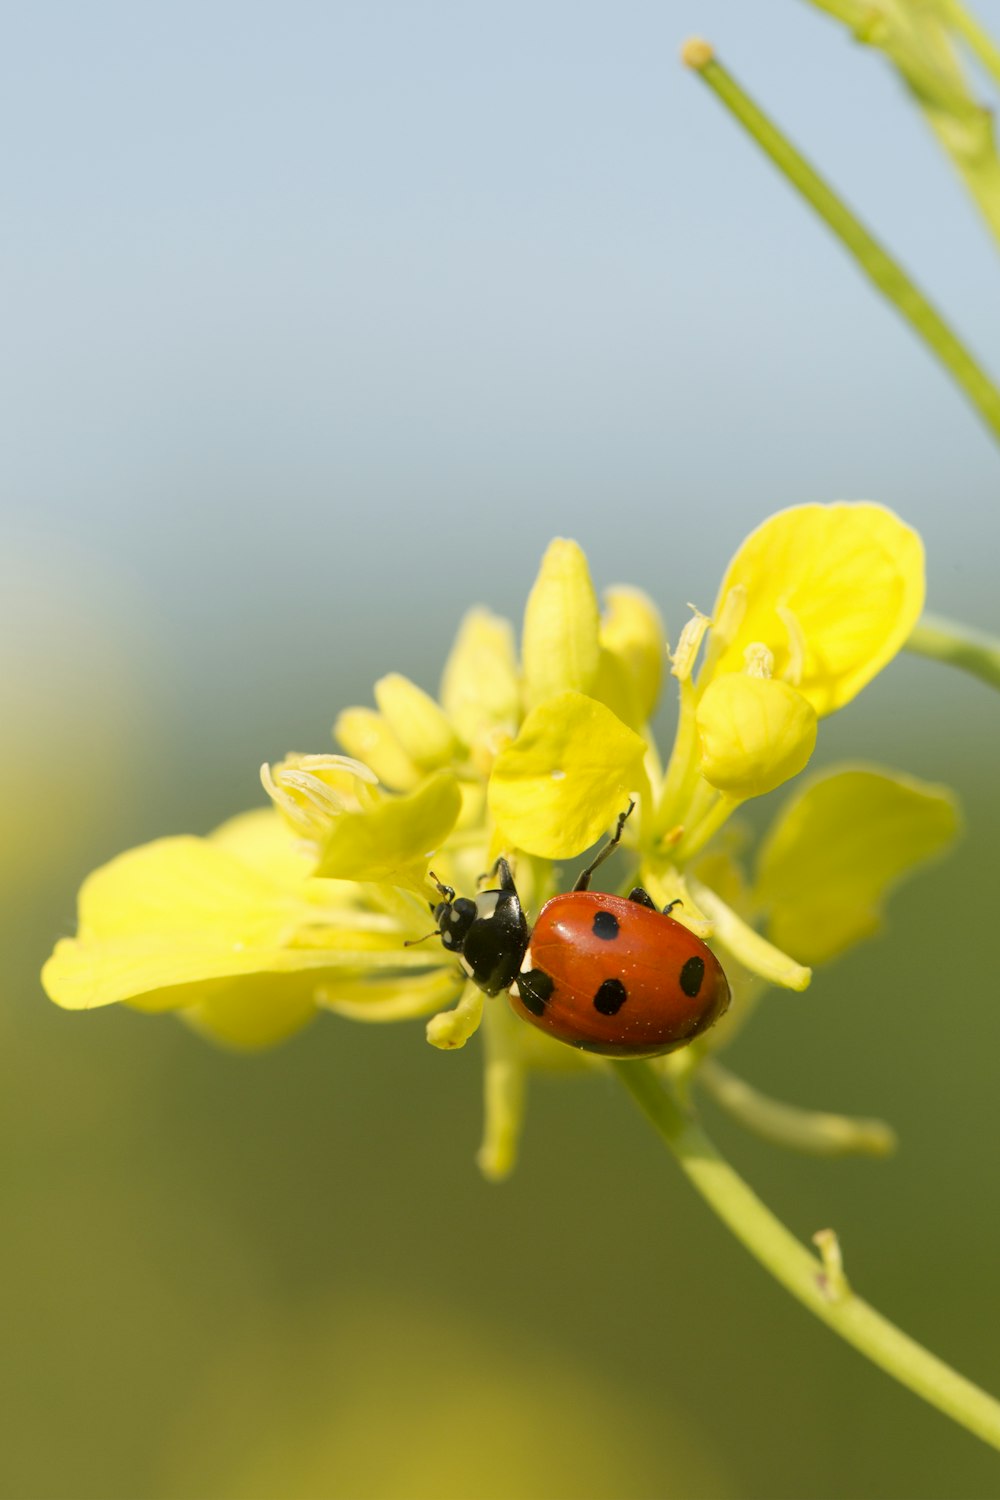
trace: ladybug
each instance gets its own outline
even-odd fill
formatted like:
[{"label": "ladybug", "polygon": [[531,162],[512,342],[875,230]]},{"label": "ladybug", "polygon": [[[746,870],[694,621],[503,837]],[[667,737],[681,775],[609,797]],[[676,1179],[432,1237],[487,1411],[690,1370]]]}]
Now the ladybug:
[{"label": "ladybug", "polygon": [[617,1058],[651,1057],[677,1049],[707,1030],[729,1008],[730,990],[724,971],[712,951],[685,926],[668,915],[675,901],[661,912],[644,889],[636,886],[626,898],[588,890],[592,874],[617,846],[634,802],[620,815],[615,833],[567,893],[556,895],[544,905],[532,930],[528,926],[508,862],[500,857],[492,873],[498,884],[470,900],[434,878],[441,900],[432,906],[442,946],[459,957],[468,976],[490,997],[507,991],[512,1008],[522,1019],[558,1040],[583,1050]]}]

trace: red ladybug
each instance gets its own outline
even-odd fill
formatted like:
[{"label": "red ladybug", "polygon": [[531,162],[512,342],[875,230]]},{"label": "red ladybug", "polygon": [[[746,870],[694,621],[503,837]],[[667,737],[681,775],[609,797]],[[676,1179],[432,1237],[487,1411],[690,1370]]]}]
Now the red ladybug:
[{"label": "red ladybug", "polygon": [[639,1059],[673,1051],[707,1030],[729,1008],[730,992],[725,974],[712,951],[685,926],[657,908],[645,890],[636,886],[626,898],[588,891],[591,876],[617,845],[633,804],[620,816],[615,834],[583,872],[570,893],[555,896],[545,904],[530,932],[509,866],[501,857],[495,868],[497,887],[481,892],[476,899],[456,898],[453,889],[436,882],[442,899],[433,909],[443,947],[459,956],[469,977],[489,996],[508,991],[513,1010],[526,1021],[567,1045],[609,1056]]}]

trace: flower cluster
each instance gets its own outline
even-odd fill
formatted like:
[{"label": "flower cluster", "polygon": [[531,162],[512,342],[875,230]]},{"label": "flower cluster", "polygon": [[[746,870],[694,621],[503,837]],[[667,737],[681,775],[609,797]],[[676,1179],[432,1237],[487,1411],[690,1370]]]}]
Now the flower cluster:
[{"label": "flower cluster", "polygon": [[[877,930],[886,893],[909,869],[945,848],[957,832],[957,811],[948,792],[883,769],[855,764],[807,778],[779,813],[746,872],[727,821],[743,802],[772,791],[805,769],[815,746],[818,721],[850,701],[901,649],[924,605],[923,551],[919,537],[883,506],[844,503],[791,508],[770,518],[743,543],[727,569],[711,616],[695,610],[670,654],[655,604],[632,587],[608,589],[601,610],[581,548],[567,539],[552,542],[526,604],[519,657],[511,624],[480,608],[465,617],[444,670],[439,702],[398,674],[375,684],[375,706],[345,709],[333,729],[343,754],[295,754],[261,772],[272,806],[236,817],[205,838],[169,837],[125,853],[88,877],[80,893],[78,935],[58,943],[42,977],[51,998],[77,1010],[119,1001],[147,1011],[173,1010],[202,1032],[229,1045],[260,1048],[292,1034],[321,1009],[369,1022],[428,1016],[427,1039],[442,1049],[460,1048],[486,1017],[486,1132],[479,1163],[490,1176],[502,1177],[514,1161],[526,1073],[533,1068],[602,1066],[524,1026],[500,1000],[486,1000],[428,931],[437,879],[468,893],[501,853],[515,861],[520,895],[531,915],[558,889],[554,861],[576,858],[610,829],[631,798],[637,803],[622,840],[633,872],[660,906],[680,896],[679,918],[718,950],[734,990],[733,1010],[715,1031],[660,1066],[697,1072],[769,984],[804,990],[811,970]],[[664,763],[650,728],[667,668],[679,686],[679,712],[673,750]]]}]

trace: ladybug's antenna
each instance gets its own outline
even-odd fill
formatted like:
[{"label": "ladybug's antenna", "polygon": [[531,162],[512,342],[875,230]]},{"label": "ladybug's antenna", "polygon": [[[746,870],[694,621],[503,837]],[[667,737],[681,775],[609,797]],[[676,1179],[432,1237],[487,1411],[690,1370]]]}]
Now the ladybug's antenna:
[{"label": "ladybug's antenna", "polygon": [[456,894],[454,888],[441,882],[436,876],[433,871],[428,870],[428,877],[434,884],[443,900],[449,904],[453,902]]},{"label": "ladybug's antenna", "polygon": [[625,824],[635,807],[635,802],[633,798],[624,812],[619,815],[615,832],[590,864],[581,873],[573,887],[575,892],[588,890],[591,877],[595,871],[614,851],[620,842]]},{"label": "ladybug's antenna", "polygon": [[419,945],[432,937],[440,937],[441,933],[437,928],[431,932],[422,936],[420,939],[408,940],[404,941],[403,946],[407,947]]}]

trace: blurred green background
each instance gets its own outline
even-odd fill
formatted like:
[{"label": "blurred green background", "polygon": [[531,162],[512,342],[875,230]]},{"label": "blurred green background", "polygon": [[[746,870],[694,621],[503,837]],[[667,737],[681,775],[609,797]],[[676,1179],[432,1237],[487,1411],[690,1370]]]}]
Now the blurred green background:
[{"label": "blurred green background", "polygon": [[[689,599],[709,609],[723,566],[745,532],[778,506],[864,496],[892,504],[928,540],[930,606],[996,630],[1000,458],[956,395],[674,57],[689,30],[707,33],[1000,367],[997,267],[977,222],[888,76],[803,5],[585,4],[127,5],[42,4],[18,13],[0,61],[6,134],[4,278],[13,295],[0,362],[7,422],[0,569],[2,735],[0,1111],[4,1221],[0,1242],[0,1493],[10,1497],[351,1500],[990,1496],[1000,1494],[997,1459],[816,1326],[726,1237],[610,1080],[535,1084],[519,1172],[501,1188],[476,1177],[481,1078],[477,1044],[453,1056],[429,1050],[419,1024],[381,1028],[325,1019],[287,1047],[250,1060],[211,1049],[169,1018],[57,1012],[36,979],[52,940],[72,930],[79,880],[122,847],[173,831],[201,832],[261,799],[256,767],[288,750],[323,750],[335,712],[394,669],[433,689],[457,619],[476,601],[517,617],[548,537],[571,533],[588,549],[596,582],[645,586],[677,630]],[[772,995],[729,1055],[732,1066],[779,1098],[891,1119],[903,1141],[892,1162],[809,1163],[759,1145],[707,1111],[721,1146],[799,1235],[833,1224],[857,1288],[916,1337],[996,1392],[1000,1012],[995,975],[1000,698],[933,665],[905,658],[822,730],[816,764],[862,756],[955,786],[969,829],[957,855],[898,894],[888,935],[819,976],[806,996]]]}]

